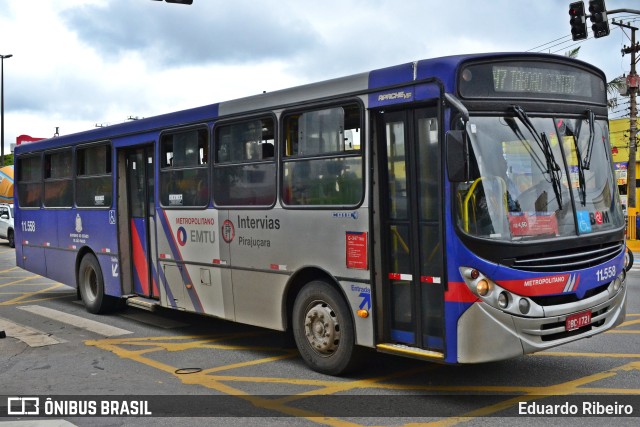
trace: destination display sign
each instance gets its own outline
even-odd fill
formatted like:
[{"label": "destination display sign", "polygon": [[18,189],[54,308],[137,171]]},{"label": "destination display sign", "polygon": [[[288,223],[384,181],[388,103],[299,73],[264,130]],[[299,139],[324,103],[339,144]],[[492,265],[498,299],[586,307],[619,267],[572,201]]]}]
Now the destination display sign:
[{"label": "destination display sign", "polygon": [[459,74],[459,93],[464,98],[481,98],[485,99],[498,98],[519,98],[588,101],[602,104],[606,104],[606,90],[603,78],[588,70],[562,63],[521,61],[498,62],[474,64],[464,67]]},{"label": "destination display sign", "polygon": [[492,68],[494,92],[501,92],[530,93],[541,93],[550,94],[591,96],[590,75],[583,72],[533,67],[515,66],[494,65]]}]

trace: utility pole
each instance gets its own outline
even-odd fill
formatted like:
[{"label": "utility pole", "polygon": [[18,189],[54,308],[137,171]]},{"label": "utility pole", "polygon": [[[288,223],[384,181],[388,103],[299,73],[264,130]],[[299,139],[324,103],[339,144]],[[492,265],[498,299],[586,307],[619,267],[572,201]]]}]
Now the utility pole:
[{"label": "utility pole", "polygon": [[3,71],[4,59],[12,58],[13,54],[8,54],[6,55],[0,55],[0,101],[1,105],[0,110],[0,166],[4,167],[4,82],[4,73]]},{"label": "utility pole", "polygon": [[[622,48],[622,54],[631,54],[631,70],[627,78],[630,100],[630,129],[629,160],[627,172],[628,189],[627,202],[629,208],[636,208],[636,149],[637,121],[637,107],[636,98],[639,88],[639,79],[636,69],[636,54],[640,49],[636,41],[635,32],[639,29],[626,24],[620,23],[614,21],[611,23],[632,30],[631,46]],[[606,10],[605,0],[589,0],[589,11],[591,15],[586,15],[584,0],[570,3],[569,12],[573,41],[588,38],[586,27],[586,18],[589,17],[593,24],[592,29],[595,38],[609,35],[608,20],[608,15],[627,13],[640,15],[640,10],[627,8],[610,10]]]},{"label": "utility pole", "polygon": [[621,50],[623,57],[626,53],[631,55],[630,73],[627,77],[626,81],[630,98],[630,119],[629,154],[629,161],[627,169],[627,177],[628,187],[627,202],[629,208],[636,208],[636,154],[637,148],[636,144],[637,128],[637,105],[636,98],[639,88],[639,77],[636,70],[636,62],[637,64],[636,53],[640,50],[640,46],[636,41],[636,32],[638,29],[627,24],[619,23],[614,21],[613,24],[630,29],[632,33],[631,40],[631,46],[626,46]]}]

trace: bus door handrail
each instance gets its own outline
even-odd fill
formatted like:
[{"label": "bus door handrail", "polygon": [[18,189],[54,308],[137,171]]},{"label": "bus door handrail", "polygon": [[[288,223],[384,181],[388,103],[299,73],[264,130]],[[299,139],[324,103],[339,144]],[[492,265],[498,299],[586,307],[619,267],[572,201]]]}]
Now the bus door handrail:
[{"label": "bus door handrail", "polygon": [[[486,177],[478,177],[472,184],[468,190],[463,203],[463,224],[465,232],[469,232],[469,200],[474,196],[474,192],[479,183]],[[506,183],[502,177],[495,176],[491,178],[497,178],[500,183],[503,190],[502,193],[505,210],[508,214],[508,200],[506,188],[507,188]]]}]

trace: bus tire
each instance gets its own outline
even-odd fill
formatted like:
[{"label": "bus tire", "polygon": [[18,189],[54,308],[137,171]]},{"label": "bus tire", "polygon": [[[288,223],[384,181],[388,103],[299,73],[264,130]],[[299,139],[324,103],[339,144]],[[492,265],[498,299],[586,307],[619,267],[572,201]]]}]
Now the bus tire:
[{"label": "bus tire", "polygon": [[632,268],[634,261],[634,257],[633,252],[629,249],[627,247],[625,254],[625,269],[627,272]]},{"label": "bus tire", "polygon": [[356,359],[355,334],[353,322],[347,305],[342,296],[334,287],[323,281],[318,280],[306,284],[295,299],[292,316],[293,333],[297,348],[305,362],[314,370],[321,373],[331,375],[339,375],[345,373],[355,365]]},{"label": "bus tire", "polygon": [[113,299],[105,294],[104,287],[104,280],[99,262],[93,254],[86,254],[81,261],[78,273],[78,285],[81,297],[87,311],[94,314],[106,313],[114,307]]}]

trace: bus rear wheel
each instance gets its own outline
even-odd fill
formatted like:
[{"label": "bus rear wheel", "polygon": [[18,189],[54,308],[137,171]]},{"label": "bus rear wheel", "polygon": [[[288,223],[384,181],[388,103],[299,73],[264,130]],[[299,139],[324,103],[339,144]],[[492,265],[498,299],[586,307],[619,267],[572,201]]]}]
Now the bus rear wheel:
[{"label": "bus rear wheel", "polygon": [[353,323],[348,307],[342,296],[334,287],[323,281],[313,281],[306,285],[296,297],[293,308],[293,333],[297,347],[303,359],[314,370],[321,373],[332,375],[343,374],[354,367],[356,360],[355,335]]},{"label": "bus rear wheel", "polygon": [[82,259],[78,273],[78,285],[81,297],[87,311],[94,314],[105,313],[111,311],[115,306],[115,299],[105,295],[103,275],[98,261],[95,256],[91,254],[87,254]]}]

